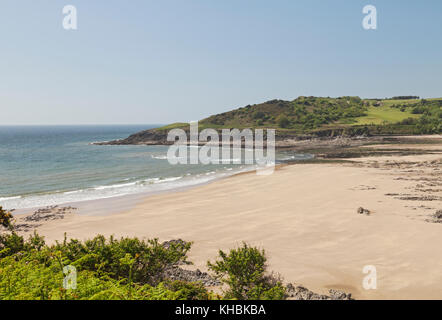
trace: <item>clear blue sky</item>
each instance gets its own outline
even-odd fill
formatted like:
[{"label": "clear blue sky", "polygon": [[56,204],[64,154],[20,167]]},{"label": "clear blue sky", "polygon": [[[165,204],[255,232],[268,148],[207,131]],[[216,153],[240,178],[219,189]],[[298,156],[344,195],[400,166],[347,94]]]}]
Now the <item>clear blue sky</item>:
[{"label": "clear blue sky", "polygon": [[[394,0],[162,0],[0,0],[0,124],[99,124],[164,123],[195,120],[234,108],[275,98],[293,99],[300,95],[330,96],[357,95],[363,97],[383,97],[397,95],[442,96],[442,0],[412,1]],[[76,5],[78,12],[78,31],[67,31],[62,28],[62,7],[69,4]],[[376,5],[378,12],[378,30],[365,31],[362,27],[362,8],[368,4]]]}]

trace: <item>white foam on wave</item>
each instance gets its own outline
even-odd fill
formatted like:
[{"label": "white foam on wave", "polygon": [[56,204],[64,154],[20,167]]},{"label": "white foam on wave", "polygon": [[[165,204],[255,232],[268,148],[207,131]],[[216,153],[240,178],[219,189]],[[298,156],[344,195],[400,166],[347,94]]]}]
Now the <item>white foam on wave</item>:
[{"label": "white foam on wave", "polygon": [[[166,191],[186,187],[194,186],[209,182],[215,179],[234,174],[237,171],[231,171],[227,174],[226,169],[219,172],[213,171],[196,175],[185,173],[181,176],[167,177],[157,177],[134,181],[129,183],[124,183],[93,187],[84,189],[35,195],[10,197],[0,198],[0,205],[9,209],[22,209],[55,205],[60,205],[68,203],[73,203],[85,201],[104,199],[134,194],[146,193],[147,194],[162,191]],[[241,168],[238,172],[245,170]]]},{"label": "white foam on wave", "polygon": [[278,157],[277,160],[280,161],[298,160],[309,160],[314,158],[314,156],[310,154],[292,154],[294,155],[290,155],[283,157]]},{"label": "white foam on wave", "polygon": [[96,190],[102,190],[118,188],[122,188],[135,185],[138,183],[136,182],[130,182],[132,183],[118,184],[111,185],[105,186],[99,186],[92,189]]},{"label": "white foam on wave", "polygon": [[[233,175],[237,173],[251,171],[257,168],[256,165],[242,165],[234,168],[226,166],[219,170],[195,173],[183,172],[181,176],[163,177],[153,177],[145,179],[134,180],[134,178],[126,178],[122,182],[108,185],[96,186],[77,190],[61,191],[44,194],[38,194],[22,196],[0,197],[0,205],[8,209],[21,209],[64,204],[92,200],[96,200],[141,193],[151,193],[159,191],[164,191],[206,183],[219,178]],[[311,158],[311,155],[294,154],[294,155],[286,154],[277,160],[305,159]]]},{"label": "white foam on wave", "polygon": [[151,155],[152,160],[153,159],[160,160],[167,160],[167,156],[159,156]]},{"label": "white foam on wave", "polygon": [[20,196],[15,196],[11,197],[0,197],[0,201],[4,201],[13,200],[19,199],[22,197]]}]

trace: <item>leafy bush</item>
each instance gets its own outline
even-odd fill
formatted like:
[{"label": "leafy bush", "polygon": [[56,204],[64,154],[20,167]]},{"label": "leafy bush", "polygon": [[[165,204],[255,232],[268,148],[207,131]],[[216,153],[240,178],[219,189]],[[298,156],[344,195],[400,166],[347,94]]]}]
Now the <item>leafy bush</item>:
[{"label": "leafy bush", "polygon": [[63,255],[65,264],[71,264],[78,268],[85,270],[97,271],[98,274],[104,274],[116,279],[132,277],[133,281],[155,285],[164,280],[163,273],[166,269],[180,263],[185,263],[187,258],[187,253],[191,246],[191,243],[172,243],[167,248],[159,243],[158,239],[144,241],[137,238],[123,238],[118,240],[113,237],[108,239],[100,235],[83,243],[75,239],[68,242],[65,239],[63,243],[58,243],[51,249],[59,252]]},{"label": "leafy bush", "polygon": [[[0,235],[0,299],[36,299],[40,300],[53,299],[82,299],[119,300],[132,299],[141,300],[210,299],[214,297],[199,283],[165,281],[163,273],[166,268],[182,262],[186,262],[186,255],[191,243],[177,242],[170,243],[167,247],[160,244],[157,239],[142,241],[136,238],[108,239],[102,236],[98,236],[83,243],[77,240],[64,241],[52,246],[45,245],[44,239],[35,233],[27,240],[13,232],[6,234]],[[75,266],[77,270],[77,290],[67,290],[62,287],[64,277],[63,268],[67,265]]]},{"label": "leafy bush", "polygon": [[174,281],[170,282],[166,282],[165,287],[171,291],[176,293],[177,300],[208,300],[210,296],[206,288],[200,283],[194,283],[183,281]]},{"label": "leafy bush", "polygon": [[290,122],[288,118],[284,115],[279,115],[281,116],[278,116],[276,120],[279,127],[283,128],[287,128],[290,124]]},{"label": "leafy bush", "polygon": [[0,208],[0,226],[5,227],[3,228],[11,229],[12,227],[12,223],[13,217],[11,213],[3,209],[1,205]]},{"label": "leafy bush", "polygon": [[418,123],[418,120],[414,118],[409,118],[411,117],[407,118],[401,121],[400,124],[403,125],[412,125]]},{"label": "leafy bush", "polygon": [[219,252],[220,260],[215,261],[214,263],[208,262],[208,267],[215,273],[216,277],[220,279],[230,287],[225,294],[226,298],[231,299],[248,300],[281,299],[285,298],[285,290],[280,281],[276,281],[273,276],[266,275],[266,258],[264,250],[260,250],[254,247],[250,247],[244,242],[241,248],[230,250],[229,255],[221,250]]},{"label": "leafy bush", "polygon": [[263,119],[265,117],[265,113],[260,111],[257,111],[253,113],[253,119]]},{"label": "leafy bush", "polygon": [[33,255],[29,255],[18,261],[11,256],[0,260],[0,300],[81,300],[85,299],[90,300],[178,300],[207,299],[211,297],[205,288],[201,284],[187,283],[169,283],[161,282],[157,286],[143,285],[135,283],[129,283],[126,279],[116,280],[105,276],[99,277],[96,273],[89,271],[79,271],[77,275],[77,290],[65,289],[61,286],[64,276],[61,267],[55,264],[46,265],[38,261],[38,258]]},{"label": "leafy bush", "polygon": [[[80,299],[97,300],[185,300],[236,299],[285,299],[285,290],[280,280],[271,275],[266,274],[266,259],[264,251],[246,245],[227,254],[220,250],[220,260],[208,266],[230,286],[224,297],[208,291],[200,282],[170,281],[165,275],[165,270],[178,264],[187,262],[187,253],[192,244],[181,241],[171,241],[166,245],[159,243],[157,239],[144,241],[137,238],[122,238],[118,240],[112,237],[108,238],[100,235],[84,242],[74,239],[67,241],[66,236],[63,242],[50,245],[45,244],[44,238],[35,233],[26,240],[13,231],[0,235],[0,300],[16,299],[37,300],[76,300]],[[76,289],[63,289],[64,268],[69,265],[76,268]]]},{"label": "leafy bush", "polygon": [[23,237],[18,235],[13,231],[9,234],[0,234],[0,258],[6,257],[20,253],[22,255],[27,252],[34,250],[39,251],[42,249],[45,244],[43,237],[42,237],[35,233],[29,237],[29,238],[26,242]]}]

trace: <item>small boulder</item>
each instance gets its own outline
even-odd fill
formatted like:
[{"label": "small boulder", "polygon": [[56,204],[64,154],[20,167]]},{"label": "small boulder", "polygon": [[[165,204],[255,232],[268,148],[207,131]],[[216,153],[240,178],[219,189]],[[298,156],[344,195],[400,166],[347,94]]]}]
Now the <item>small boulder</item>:
[{"label": "small boulder", "polygon": [[433,216],[433,217],[436,223],[437,222],[442,223],[442,210],[438,210]]},{"label": "small boulder", "polygon": [[360,214],[370,215],[372,213],[367,209],[362,208],[364,207],[360,207],[357,209],[357,213]]}]

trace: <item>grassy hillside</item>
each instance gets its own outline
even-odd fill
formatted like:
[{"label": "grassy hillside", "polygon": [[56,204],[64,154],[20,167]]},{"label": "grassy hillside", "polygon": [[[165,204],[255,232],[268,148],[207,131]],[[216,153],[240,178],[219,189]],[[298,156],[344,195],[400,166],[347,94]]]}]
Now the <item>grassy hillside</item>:
[{"label": "grassy hillside", "polygon": [[378,107],[370,106],[367,110],[365,115],[356,119],[356,124],[361,125],[366,125],[375,124],[377,125],[385,123],[393,123],[401,121],[408,118],[419,118],[419,115],[416,115],[411,112],[412,110],[409,108],[403,111],[397,108],[393,108],[387,105],[383,105]]},{"label": "grassy hillside", "polygon": [[352,118],[364,115],[367,109],[362,100],[357,97],[328,98],[306,97],[299,97],[293,101],[273,100],[261,104],[251,105],[231,111],[209,117],[200,122],[206,125],[212,125],[230,127],[268,127],[288,129],[296,129],[302,131],[317,128],[330,123],[339,122],[345,123],[350,122]]},{"label": "grassy hillside", "polygon": [[[305,134],[337,129],[347,131],[357,130],[375,134],[392,133],[407,134],[442,133],[442,99],[417,99],[413,98],[395,99],[363,99],[351,96],[337,98],[323,97],[300,97],[292,101],[272,100],[260,104],[250,105],[209,117],[199,122],[200,129],[209,128],[274,128],[281,132],[288,132],[300,134]],[[183,123],[177,123],[159,129],[168,130],[179,127],[183,128],[188,126]]]}]

